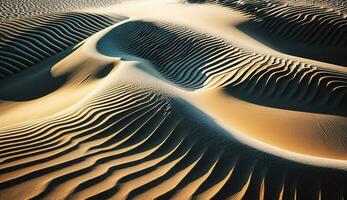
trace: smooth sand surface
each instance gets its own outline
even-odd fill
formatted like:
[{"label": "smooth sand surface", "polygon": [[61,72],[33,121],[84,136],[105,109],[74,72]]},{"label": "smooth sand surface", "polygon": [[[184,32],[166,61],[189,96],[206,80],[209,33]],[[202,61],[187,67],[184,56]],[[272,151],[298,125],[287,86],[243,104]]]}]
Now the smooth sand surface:
[{"label": "smooth sand surface", "polygon": [[[73,11],[48,14],[36,13],[22,14],[31,17],[6,20],[0,25],[0,158],[0,199],[248,199],[346,199],[347,192],[347,71],[343,56],[347,43],[345,34],[347,21],[342,6],[323,4],[268,2],[263,0],[214,2],[204,3],[144,0],[124,2],[101,8],[86,4]],[[293,44],[299,50],[295,53],[277,47]],[[322,48],[332,53],[321,57],[317,47]],[[302,26],[309,26],[319,35],[313,35]]]}]

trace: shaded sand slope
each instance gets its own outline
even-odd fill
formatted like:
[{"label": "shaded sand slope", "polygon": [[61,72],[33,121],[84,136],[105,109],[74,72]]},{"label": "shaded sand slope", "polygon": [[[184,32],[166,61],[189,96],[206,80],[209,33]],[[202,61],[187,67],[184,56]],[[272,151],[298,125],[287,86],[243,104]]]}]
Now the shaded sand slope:
[{"label": "shaded sand slope", "polygon": [[82,41],[93,34],[123,19],[122,17],[114,17],[97,14],[72,12],[70,13],[44,15],[23,19],[14,20],[3,22],[0,26],[0,78],[2,78],[26,69],[44,60],[65,50]]},{"label": "shaded sand slope", "polygon": [[[85,12],[103,12],[111,14],[116,13],[136,19],[136,18],[178,24],[191,28],[199,32],[207,33],[214,36],[229,42],[237,47],[249,50],[256,53],[265,54],[288,58],[302,62],[309,63],[319,66],[323,66],[332,69],[336,69],[340,71],[347,72],[345,67],[327,63],[302,57],[284,53],[275,48],[270,43],[266,43],[253,36],[263,29],[254,23],[252,17],[240,11],[228,7],[211,4],[157,4],[141,4],[140,8],[134,4],[129,4],[125,3],[101,9],[86,9]],[[240,29],[240,26],[245,25],[252,30],[250,31],[245,31]],[[288,40],[282,40],[279,38],[278,45],[284,43]],[[260,33],[264,36],[265,34],[268,38],[272,35],[265,32]],[[337,49],[331,49],[330,54],[334,52],[337,53]],[[295,46],[296,42],[291,41],[291,46]],[[162,11],[160,12],[156,12],[156,8]],[[320,48],[320,50],[324,50],[326,48]],[[298,52],[301,48],[297,48]]]},{"label": "shaded sand slope", "polygon": [[[342,159],[346,158],[346,108],[344,103],[346,98],[346,74],[338,71],[334,71],[287,59],[276,58],[268,55],[256,54],[234,47],[223,40],[182,27],[169,24],[138,20],[139,21],[128,21],[119,25],[103,37],[97,44],[99,51],[110,56],[119,56],[127,60],[136,60],[140,58],[148,60],[160,74],[160,78],[166,80],[190,91],[188,99],[193,98],[193,103],[219,121],[222,126],[241,131],[244,134],[249,135],[267,143],[295,152],[311,155]],[[250,103],[241,103],[240,99]],[[133,34],[122,34],[129,31]],[[212,90],[218,92],[208,92]],[[256,117],[246,117],[252,115]]]},{"label": "shaded sand slope", "polygon": [[346,115],[347,108],[345,102],[347,98],[347,74],[291,60],[261,54],[257,54],[235,47],[220,39],[169,24],[144,21],[132,21],[119,26],[108,34],[98,43],[99,49],[107,55],[114,56],[118,51],[113,47],[117,47],[125,52],[148,60],[168,79],[183,87],[192,89],[224,87],[226,91],[232,95],[245,100],[269,106],[298,110],[310,111]]},{"label": "shaded sand slope", "polygon": [[[151,199],[157,197],[161,199],[175,198],[184,199],[193,196],[198,199],[238,199],[242,198],[249,199],[313,199],[326,198],[341,199],[345,196],[346,172],[341,170],[315,167],[283,159],[246,146],[236,140],[226,131],[218,127],[213,120],[180,98],[157,91],[166,87],[169,92],[171,87],[141,70],[145,66],[124,62],[113,72],[91,93],[83,100],[69,109],[54,116],[27,123],[1,129],[1,173],[0,194],[3,199],[19,199],[24,196],[35,199],[49,198],[104,199]],[[137,82],[148,83],[161,83],[159,89],[152,89],[137,85]],[[129,78],[128,82],[122,81],[131,74],[133,78]],[[154,84],[148,86],[153,88]]]},{"label": "shaded sand slope", "polygon": [[112,70],[119,59],[115,58],[103,59],[93,55],[95,51],[84,44],[83,48],[74,47],[66,50],[39,63],[24,71],[15,74],[0,81],[0,96],[2,100],[0,105],[0,109],[4,111],[0,116],[0,126],[4,126],[30,120],[34,120],[44,116],[48,116],[65,109],[74,104],[83,98],[92,90],[97,86],[99,80],[107,75]]},{"label": "shaded sand slope", "polygon": [[[347,66],[346,60],[347,50],[347,13],[342,9],[329,6],[325,7],[318,3],[306,3],[303,1],[274,1],[252,0],[240,1],[228,0],[226,1],[203,1],[203,2],[221,5],[240,11],[248,15],[252,18],[251,22],[238,25],[238,28],[258,40],[282,52],[290,54],[337,64]],[[201,1],[196,1],[192,0],[186,2],[201,3]]]}]

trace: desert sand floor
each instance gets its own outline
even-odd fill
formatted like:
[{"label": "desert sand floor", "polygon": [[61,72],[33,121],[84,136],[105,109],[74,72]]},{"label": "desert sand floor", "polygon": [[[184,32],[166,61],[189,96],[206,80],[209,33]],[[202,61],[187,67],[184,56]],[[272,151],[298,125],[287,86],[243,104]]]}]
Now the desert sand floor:
[{"label": "desert sand floor", "polygon": [[248,0],[204,1],[145,0],[139,1],[88,1],[71,3],[67,0],[61,0],[48,3],[17,1],[0,5],[0,12],[4,17],[0,23],[0,200],[31,199],[213,199],[262,199],[266,200],[289,199],[314,199],[341,200],[347,197],[347,11],[343,1],[333,4],[326,2]]}]

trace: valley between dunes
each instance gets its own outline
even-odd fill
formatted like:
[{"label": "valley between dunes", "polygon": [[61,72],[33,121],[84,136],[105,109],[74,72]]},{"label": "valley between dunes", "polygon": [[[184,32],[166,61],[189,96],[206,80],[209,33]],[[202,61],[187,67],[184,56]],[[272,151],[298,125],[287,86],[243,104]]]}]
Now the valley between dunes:
[{"label": "valley between dunes", "polygon": [[65,3],[56,3],[56,11],[42,9],[38,14],[31,11],[33,5],[13,15],[4,9],[0,27],[0,199],[247,199],[345,199],[347,195],[347,16],[345,6],[319,3],[262,0],[187,2],[145,0],[141,1],[121,1],[114,3],[100,1],[100,5]]}]

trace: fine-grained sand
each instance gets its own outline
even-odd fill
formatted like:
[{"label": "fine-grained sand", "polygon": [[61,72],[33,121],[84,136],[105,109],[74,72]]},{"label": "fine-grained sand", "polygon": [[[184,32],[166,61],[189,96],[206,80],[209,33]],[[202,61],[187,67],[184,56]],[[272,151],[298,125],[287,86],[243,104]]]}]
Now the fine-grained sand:
[{"label": "fine-grained sand", "polygon": [[44,3],[36,5],[14,2],[12,8],[17,10],[11,14],[8,4],[2,5],[0,31],[0,199],[233,199],[325,199],[330,200],[347,198],[347,14],[343,0],[339,3],[282,0],[278,1],[255,0],[201,1],[110,1],[76,3],[51,1],[52,11]]}]

